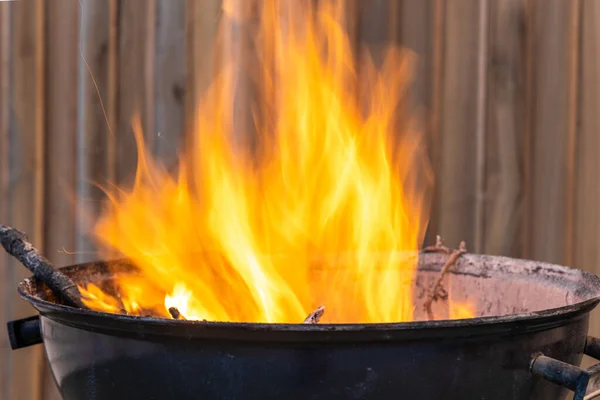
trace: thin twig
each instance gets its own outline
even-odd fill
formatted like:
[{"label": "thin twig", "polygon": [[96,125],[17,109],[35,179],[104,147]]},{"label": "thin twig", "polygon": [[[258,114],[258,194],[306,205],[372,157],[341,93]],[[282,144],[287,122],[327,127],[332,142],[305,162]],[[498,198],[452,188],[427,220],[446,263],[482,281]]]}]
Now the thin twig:
[{"label": "thin twig", "polygon": [[[440,299],[445,299],[448,295],[447,291],[443,288],[442,283],[444,277],[452,266],[454,265],[461,256],[467,252],[466,244],[463,240],[459,245],[459,249],[449,252],[448,250],[449,256],[441,270],[436,282],[431,287],[428,296],[424,304],[424,308],[427,313],[429,320],[434,320],[434,315],[432,309],[432,303]],[[436,242],[436,246],[432,247],[436,251],[446,253],[445,249],[439,236]]]},{"label": "thin twig", "polygon": [[63,299],[67,305],[84,309],[89,309],[83,302],[81,294],[77,286],[71,279],[55,268],[52,265],[29,241],[26,234],[16,229],[4,225],[0,225],[0,241],[5,250],[11,255],[20,261],[26,268],[32,272],[35,277],[47,285],[50,290],[57,296]]},{"label": "thin twig", "polygon": [[325,306],[319,306],[319,307],[309,314],[305,320],[304,319],[303,324],[318,324],[325,311]]},{"label": "thin twig", "polygon": [[186,320],[186,319],[180,312],[176,307],[170,307],[168,310],[173,319],[178,320]]},{"label": "thin twig", "polygon": [[443,240],[440,235],[436,235],[436,244],[432,246],[428,246],[424,247],[422,251],[428,253],[439,253],[450,254],[451,252],[449,248],[444,245]]}]

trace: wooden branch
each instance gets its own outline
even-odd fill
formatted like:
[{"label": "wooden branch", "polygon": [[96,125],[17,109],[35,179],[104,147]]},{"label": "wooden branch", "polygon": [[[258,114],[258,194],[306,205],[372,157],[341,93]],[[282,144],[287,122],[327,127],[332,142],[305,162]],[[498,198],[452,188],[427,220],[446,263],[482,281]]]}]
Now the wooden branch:
[{"label": "wooden branch", "polygon": [[427,313],[429,320],[435,320],[431,304],[439,299],[444,299],[448,297],[448,294],[442,285],[443,278],[460,257],[467,252],[466,244],[463,240],[460,244],[458,249],[451,252],[445,247],[444,247],[440,237],[438,236],[436,241],[436,245],[431,248],[435,251],[449,254],[448,258],[441,270],[437,280],[431,287],[427,298],[424,304],[424,308]]},{"label": "wooden branch", "polygon": [[34,276],[47,285],[50,290],[58,297],[62,298],[67,305],[84,309],[89,309],[83,302],[81,294],[76,284],[68,277],[53,267],[51,263],[44,257],[39,252],[29,241],[26,234],[16,229],[4,225],[0,225],[0,242],[6,251],[21,262],[26,268],[32,272]]},{"label": "wooden branch", "polygon": [[170,307],[168,310],[173,319],[178,320],[186,320],[186,319],[180,312],[176,307]]},{"label": "wooden branch", "polygon": [[309,314],[305,320],[304,319],[303,324],[318,324],[323,315],[325,310],[325,306],[321,306]]}]

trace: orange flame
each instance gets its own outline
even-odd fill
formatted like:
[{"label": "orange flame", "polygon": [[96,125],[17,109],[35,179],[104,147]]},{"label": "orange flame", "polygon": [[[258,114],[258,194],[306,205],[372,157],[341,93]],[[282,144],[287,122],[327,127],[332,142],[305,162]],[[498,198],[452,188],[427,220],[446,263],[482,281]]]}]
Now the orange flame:
[{"label": "orange flame", "polygon": [[[101,243],[133,260],[142,272],[142,278],[118,278],[118,290],[127,312],[138,314],[148,311],[168,318],[168,308],[174,306],[188,319],[281,323],[299,323],[321,303],[328,307],[322,322],[391,322],[412,320],[414,311],[412,287],[416,266],[414,257],[398,258],[399,252],[416,253],[426,225],[426,196],[430,175],[419,134],[405,114],[405,90],[410,79],[411,55],[390,49],[379,69],[370,60],[359,64],[337,19],[339,4],[319,1],[319,6],[276,1],[262,3],[256,46],[262,69],[256,78],[261,84],[259,109],[269,112],[254,115],[256,142],[252,150],[235,147],[234,110],[236,79],[232,68],[223,68],[197,110],[194,143],[181,161],[179,176],[174,177],[151,159],[144,148],[140,123],[136,118],[134,128],[138,145],[138,170],[133,188],[110,194],[111,204],[96,226],[95,233]],[[82,289],[89,308],[118,313],[121,304],[92,284]]]},{"label": "orange flame", "polygon": [[449,309],[449,319],[455,320],[456,319],[468,319],[476,317],[474,311],[476,308],[473,304],[467,303],[460,303],[455,301],[451,301]]}]

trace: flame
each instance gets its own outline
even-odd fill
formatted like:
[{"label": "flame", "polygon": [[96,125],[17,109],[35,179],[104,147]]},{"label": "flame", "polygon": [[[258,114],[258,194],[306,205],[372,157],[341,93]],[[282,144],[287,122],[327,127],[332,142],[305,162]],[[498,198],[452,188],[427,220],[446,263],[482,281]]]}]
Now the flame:
[{"label": "flame", "polygon": [[200,320],[204,319],[196,312],[208,313],[207,311],[203,310],[201,302],[199,302],[194,299],[192,291],[188,289],[184,283],[178,281],[173,288],[173,293],[165,297],[165,307],[168,309],[172,307],[176,307],[180,313],[188,319],[195,320]]},{"label": "flame", "polygon": [[[235,118],[236,68],[222,67],[197,110],[192,144],[181,158],[179,173],[176,177],[151,158],[145,148],[139,119],[134,120],[134,131],[138,145],[138,168],[133,188],[109,191],[110,204],[94,229],[96,237],[109,251],[116,251],[133,260],[142,272],[142,278],[117,278],[118,300],[92,284],[81,288],[91,309],[114,312],[123,307],[132,314],[148,313],[168,317],[168,307],[176,306],[187,319],[244,322],[298,323],[322,303],[328,307],[322,322],[390,322],[414,320],[412,284],[415,278],[415,257],[398,258],[401,252],[416,253],[427,222],[427,185],[431,179],[419,134],[406,114],[405,90],[411,78],[412,55],[390,48],[379,68],[367,57],[359,64],[338,19],[340,2],[270,2],[261,2],[256,47],[261,69],[255,77],[260,84],[260,112],[254,112],[255,146],[239,146]],[[232,5],[226,1],[224,19],[239,22],[240,13],[231,16]]]},{"label": "flame", "polygon": [[[129,314],[138,314],[142,311],[139,305],[135,300],[135,298],[140,298],[140,287],[136,286],[127,289],[128,297],[122,300],[104,293],[97,285],[89,283],[85,288],[79,287],[81,293],[84,298],[86,303],[92,306],[95,310],[112,313],[120,313],[125,312]],[[137,296],[133,293],[137,292]],[[124,289],[125,285],[122,286]]]},{"label": "flame", "polygon": [[468,319],[476,317],[474,311],[476,309],[473,304],[467,303],[463,303],[452,301],[449,308],[449,318],[453,320],[458,319]]}]

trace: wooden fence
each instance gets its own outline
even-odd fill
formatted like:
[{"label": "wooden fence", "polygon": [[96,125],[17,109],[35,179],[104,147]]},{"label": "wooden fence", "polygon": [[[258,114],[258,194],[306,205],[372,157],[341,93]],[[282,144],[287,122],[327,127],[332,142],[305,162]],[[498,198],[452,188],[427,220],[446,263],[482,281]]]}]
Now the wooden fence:
[{"label": "wooden fence", "polygon": [[[565,264],[600,273],[599,191],[600,111],[600,0],[345,0],[345,16],[351,39],[370,46],[394,41],[414,50],[419,56],[414,93],[426,117],[424,123],[436,175],[436,189],[430,231],[442,234],[450,244],[464,239],[478,252],[519,256]],[[167,163],[173,162],[190,129],[191,111],[211,79],[216,63],[211,57],[221,12],[219,0],[21,0],[0,3],[0,221],[24,229],[55,264],[64,265],[93,258],[94,246],[86,237],[91,225],[83,210],[98,210],[101,195],[89,182],[93,180],[123,182],[133,173],[136,160],[130,125],[132,114],[139,110],[150,147]],[[0,399],[58,399],[40,346],[11,352],[5,334],[0,331]],[[29,316],[34,310],[16,296],[14,287],[27,273],[2,254],[0,258],[0,321]],[[245,55],[244,26],[237,26],[235,51]],[[600,323],[594,322],[593,330],[600,335]]]}]

